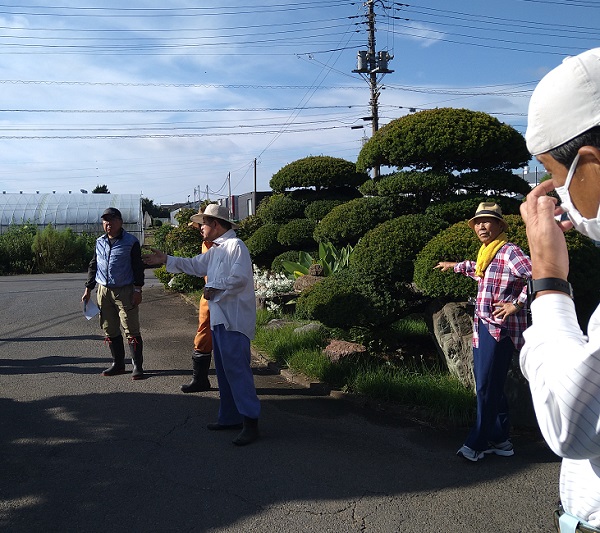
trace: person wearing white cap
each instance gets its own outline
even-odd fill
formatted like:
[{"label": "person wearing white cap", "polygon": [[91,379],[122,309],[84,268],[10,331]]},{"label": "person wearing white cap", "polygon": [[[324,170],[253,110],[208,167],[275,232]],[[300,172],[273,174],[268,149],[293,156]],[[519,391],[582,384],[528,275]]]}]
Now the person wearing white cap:
[{"label": "person wearing white cap", "polygon": [[[573,228],[596,241],[600,241],[600,48],[596,48],[565,60],[542,79],[534,91],[530,100],[526,136],[528,150],[542,163],[553,179],[540,183],[528,196],[520,211],[526,223],[531,255],[533,276],[528,288],[531,301],[532,326],[525,331],[525,344],[520,356],[521,369],[529,382],[539,426],[547,443],[556,454],[562,457],[560,484],[561,506],[555,511],[555,522],[560,532],[600,531],[600,307],[596,309],[588,324],[587,336],[583,334],[577,321],[571,288],[568,281],[569,259],[563,232]],[[546,195],[553,190],[557,192],[561,200],[559,207],[555,198]]]},{"label": "person wearing white cap", "polygon": [[225,430],[242,429],[241,433],[233,440],[234,445],[242,446],[254,442],[258,437],[258,420],[260,412],[260,402],[257,395],[250,363],[251,359],[250,342],[255,333],[256,321],[256,304],[252,263],[249,252],[243,241],[236,237],[235,230],[238,226],[230,217],[226,207],[210,203],[203,212],[192,216],[191,221],[200,224],[204,240],[213,242],[212,248],[192,258],[174,257],[155,249],[142,259],[149,265],[160,265],[165,264],[168,272],[181,272],[207,278],[204,290],[204,296],[209,304],[214,359],[220,396],[218,421],[207,425],[209,430]]}]

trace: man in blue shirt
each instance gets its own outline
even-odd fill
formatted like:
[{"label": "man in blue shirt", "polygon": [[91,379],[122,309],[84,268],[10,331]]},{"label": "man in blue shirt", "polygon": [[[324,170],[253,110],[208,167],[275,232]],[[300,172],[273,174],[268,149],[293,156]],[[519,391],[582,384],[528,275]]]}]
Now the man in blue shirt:
[{"label": "man in blue shirt", "polygon": [[102,372],[104,376],[112,376],[125,373],[125,353],[121,326],[125,332],[133,363],[132,379],[137,380],[143,378],[143,341],[140,333],[139,314],[139,305],[142,300],[142,287],[144,283],[144,266],[141,255],[141,247],[137,238],[124,230],[121,212],[117,209],[112,207],[105,210],[101,217],[105,234],[97,239],[94,256],[90,262],[82,301],[88,303],[92,291],[98,284],[97,295],[98,305],[100,309],[100,324],[106,335],[105,342],[109,344],[114,364]]}]

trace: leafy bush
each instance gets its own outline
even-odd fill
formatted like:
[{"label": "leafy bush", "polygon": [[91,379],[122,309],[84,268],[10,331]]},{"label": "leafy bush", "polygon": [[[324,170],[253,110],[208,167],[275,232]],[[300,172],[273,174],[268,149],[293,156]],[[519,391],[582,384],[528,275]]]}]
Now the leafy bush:
[{"label": "leafy bush", "polygon": [[165,288],[182,293],[186,293],[199,291],[205,286],[204,278],[181,273],[175,274],[167,272],[166,266],[162,265],[154,270],[154,274],[159,281],[163,284]]},{"label": "leafy bush", "polygon": [[438,218],[422,214],[413,214],[401,216],[385,222],[365,234],[356,247],[351,262],[353,268],[363,275],[377,278],[381,284],[392,284],[398,282],[411,282],[413,278],[413,263],[418,253],[432,237],[447,227],[447,223]]},{"label": "leafy bush", "polygon": [[386,198],[372,197],[374,198],[365,197],[355,199],[333,208],[321,221],[317,226],[314,233],[314,237],[317,242],[330,242],[336,245],[356,244],[361,237],[369,230],[381,223],[394,217],[396,213],[393,200]]},{"label": "leafy bush", "polygon": [[280,227],[277,238],[278,242],[283,246],[297,249],[314,248],[316,243],[312,235],[315,228],[315,223],[309,219],[303,218],[294,219]]},{"label": "leafy bush", "polygon": [[302,201],[294,199],[290,195],[282,194],[274,194],[262,200],[257,209],[257,216],[266,224],[279,224],[286,223],[290,220],[303,217],[305,207],[306,203]]},{"label": "leafy bush", "polygon": [[177,292],[186,293],[198,291],[202,290],[205,284],[204,278],[183,273],[179,273],[174,275],[168,283],[168,288]]},{"label": "leafy bush", "polygon": [[246,242],[247,247],[254,263],[261,268],[268,268],[273,261],[275,257],[284,251],[282,246],[278,243],[277,238],[279,230],[279,225],[275,224],[265,224],[257,230]]},{"label": "leafy bush", "polygon": [[165,252],[172,255],[173,251],[170,247],[170,243],[167,239],[170,232],[174,230],[175,227],[169,224],[165,224],[155,230],[153,234],[154,238],[154,245],[153,247]]},{"label": "leafy bush", "polygon": [[176,255],[182,257],[192,257],[200,253],[201,253],[202,243],[202,235],[198,229],[189,226],[187,224],[174,227],[166,236],[166,247],[171,255]]},{"label": "leafy bush", "polygon": [[190,221],[191,217],[197,213],[196,209],[188,208],[181,208],[175,216],[175,218],[180,226],[187,226]]},{"label": "leafy bush", "polygon": [[318,200],[309,204],[306,208],[304,212],[305,216],[309,219],[315,222],[319,222],[321,220],[335,207],[344,203],[344,200]]},{"label": "leafy bush", "polygon": [[237,237],[245,242],[265,223],[261,217],[257,215],[250,215],[241,221],[237,230],[235,230]]},{"label": "leafy bush", "polygon": [[168,284],[174,276],[174,274],[167,272],[165,264],[153,270],[155,276],[164,286],[168,286]]},{"label": "leafy bush", "polygon": [[23,225],[10,225],[6,232],[0,235],[0,274],[12,274],[31,273],[34,268],[34,255],[32,249],[33,241],[37,231],[36,227],[28,223]]},{"label": "leafy bush", "polygon": [[71,228],[67,228],[63,231],[57,231],[52,225],[48,225],[43,231],[37,231],[32,244],[32,250],[35,255],[36,270],[43,273],[66,272],[79,272],[86,271],[94,249],[90,247],[85,236],[79,236],[74,233]]}]

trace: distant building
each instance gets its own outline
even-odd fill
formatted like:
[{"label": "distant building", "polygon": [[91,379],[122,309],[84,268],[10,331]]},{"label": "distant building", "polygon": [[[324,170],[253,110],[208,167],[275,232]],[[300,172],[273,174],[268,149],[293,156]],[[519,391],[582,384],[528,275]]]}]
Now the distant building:
[{"label": "distant building", "polygon": [[232,212],[233,218],[240,221],[256,213],[256,208],[265,197],[272,195],[272,192],[250,192],[235,196],[233,196],[233,210]]}]

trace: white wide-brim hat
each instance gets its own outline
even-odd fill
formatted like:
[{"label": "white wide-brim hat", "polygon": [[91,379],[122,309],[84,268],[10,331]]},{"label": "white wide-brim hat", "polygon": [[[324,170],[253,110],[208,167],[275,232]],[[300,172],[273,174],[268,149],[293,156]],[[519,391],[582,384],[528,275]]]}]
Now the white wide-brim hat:
[{"label": "white wide-brim hat", "polygon": [[210,204],[206,206],[203,212],[190,216],[190,221],[200,224],[204,223],[204,218],[207,217],[217,218],[229,222],[232,226],[233,230],[239,228],[239,225],[230,219],[229,212],[228,208],[217,204]]}]

